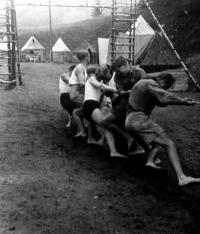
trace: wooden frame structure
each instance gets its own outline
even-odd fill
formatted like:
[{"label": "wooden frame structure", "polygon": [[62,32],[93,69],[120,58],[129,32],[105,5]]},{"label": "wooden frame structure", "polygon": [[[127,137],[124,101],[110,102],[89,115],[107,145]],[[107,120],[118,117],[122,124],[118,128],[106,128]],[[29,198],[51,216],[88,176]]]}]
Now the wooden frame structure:
[{"label": "wooden frame structure", "polygon": [[[128,0],[128,5],[124,3],[127,1],[119,0],[112,0],[112,5],[99,5],[100,8],[105,9],[112,9],[112,19],[111,42],[111,57],[113,61],[120,52],[116,50],[118,46],[125,46],[129,48],[128,52],[128,59],[130,64],[134,64],[134,60],[135,50],[134,52],[135,44],[135,25],[137,18],[137,0]],[[8,7],[11,17],[11,21],[7,20],[7,27],[12,26],[12,29],[9,33],[9,29],[7,28],[7,33],[11,38],[10,43],[8,39],[8,44],[12,43],[12,50],[11,63],[10,65],[13,70],[10,74],[9,79],[11,83],[16,77],[14,65],[14,53],[13,45],[18,41],[17,37],[16,16],[14,4],[14,0],[3,0],[10,3],[10,8]],[[175,49],[173,45],[160,24],[157,19],[150,6],[147,0],[143,0],[155,21],[158,25],[163,35],[183,68],[196,87],[200,90],[200,85],[196,81],[192,74],[190,72],[185,64],[181,59],[178,53]],[[79,5],[75,5],[67,4],[63,5],[55,4],[51,4],[51,0],[49,0],[49,4],[34,4],[30,3],[26,4],[18,4],[16,5],[36,6],[40,6],[49,7],[50,23],[50,32],[51,30],[51,7],[61,7],[90,8],[97,7],[94,5],[90,5],[87,0],[85,2],[85,4]],[[122,36],[118,36],[116,32],[116,22],[129,22],[129,33],[128,37],[129,43],[117,43],[117,38],[122,38]],[[20,70],[20,66],[18,66],[19,82],[22,85]],[[119,10],[128,6],[129,10],[128,12]],[[50,44],[52,44],[52,39],[50,34]],[[14,23],[15,20],[15,25]]]},{"label": "wooden frame structure", "polygon": [[0,35],[2,38],[1,44],[4,43],[6,44],[4,51],[0,49],[0,68],[5,67],[7,67],[6,71],[2,71],[2,69],[0,69],[0,83],[3,83],[8,84],[9,89],[10,88],[16,86],[16,78],[18,73],[19,85],[22,85],[22,81],[21,76],[19,58],[19,52],[18,47],[19,49],[17,30],[16,17],[16,13],[15,9],[14,0],[4,0],[4,8],[1,8],[0,11],[1,18],[0,19],[0,26],[4,29],[0,31]]},{"label": "wooden frame structure", "polygon": [[[123,2],[119,3],[119,0],[112,0],[112,24],[111,45],[111,59],[114,60],[120,53],[118,50],[118,46],[128,47],[128,51],[127,52],[123,52],[123,54],[126,53],[128,54],[128,60],[130,64],[134,64],[135,46],[135,25],[137,18],[137,7],[136,0],[129,0],[129,4],[123,4]],[[129,35],[126,37],[121,36],[117,35],[116,25],[120,22],[127,22],[129,25]],[[128,39],[128,43],[118,43],[117,41],[118,37],[120,39]],[[130,10],[126,11],[123,11],[124,6],[125,7]]]}]

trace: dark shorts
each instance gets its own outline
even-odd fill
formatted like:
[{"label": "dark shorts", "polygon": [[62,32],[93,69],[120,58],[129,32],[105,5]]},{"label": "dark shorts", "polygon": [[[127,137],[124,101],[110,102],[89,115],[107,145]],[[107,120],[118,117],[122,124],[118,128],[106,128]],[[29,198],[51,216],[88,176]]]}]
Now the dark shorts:
[{"label": "dark shorts", "polygon": [[126,122],[126,127],[128,131],[134,132],[138,134],[146,144],[150,144],[157,138],[164,133],[164,130],[147,115],[145,113],[141,112],[136,112],[132,111],[127,115]]},{"label": "dark shorts", "polygon": [[127,110],[128,98],[129,97],[126,93],[126,95],[120,95],[114,99],[112,105],[113,107],[112,112],[115,117],[118,124],[119,125],[123,128],[125,123]]},{"label": "dark shorts", "polygon": [[70,99],[70,97],[69,93],[62,93],[60,96],[60,102],[62,107],[66,110],[67,110],[67,111],[71,116],[72,114],[72,113],[75,108],[75,107],[72,103]]},{"label": "dark shorts", "polygon": [[88,100],[84,102],[83,107],[83,114],[84,118],[88,120],[88,121],[92,121],[92,120],[91,116],[94,110],[100,107],[100,104],[96,101],[92,100]]}]

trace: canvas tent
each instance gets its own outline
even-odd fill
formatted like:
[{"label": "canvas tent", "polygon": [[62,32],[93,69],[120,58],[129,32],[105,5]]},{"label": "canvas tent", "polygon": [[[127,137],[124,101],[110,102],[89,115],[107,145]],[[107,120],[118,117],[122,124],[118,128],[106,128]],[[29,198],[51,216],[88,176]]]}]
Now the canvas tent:
[{"label": "canvas tent", "polygon": [[69,48],[64,42],[61,38],[58,38],[58,39],[52,48],[53,56],[53,61],[56,62],[62,62],[60,63],[66,62],[70,62],[70,61],[72,58],[72,54],[70,49]]},{"label": "canvas tent", "polygon": [[[166,41],[162,36],[162,34],[155,32],[141,15],[137,19],[136,23],[135,38],[135,55],[134,60],[135,64],[139,64],[148,72],[152,72],[176,68],[180,67],[180,63],[176,57]],[[111,63],[111,47],[109,38],[98,38],[99,64]],[[180,72],[175,72],[176,83],[173,90],[187,90],[188,86],[188,78],[183,70]],[[129,32],[124,33],[120,31],[119,35],[128,38],[117,38],[117,43],[129,43],[128,34]],[[124,52],[128,52],[129,48],[124,46],[117,46],[117,51],[122,52],[119,54],[128,59],[128,54]]]},{"label": "canvas tent", "polygon": [[29,58],[29,61],[38,62],[44,62],[45,60],[45,49],[40,43],[34,36],[31,36],[29,39],[21,49],[22,54],[24,55],[24,59]]},{"label": "canvas tent", "polygon": [[[146,22],[144,18],[140,15],[137,19],[135,27],[136,27],[135,34],[135,55],[134,60],[136,64],[163,66],[166,65],[170,66],[171,65],[177,65],[178,61],[164,39],[160,34],[155,32],[150,25]],[[110,58],[111,50],[110,41],[107,37],[103,39],[99,38],[98,41],[99,59],[100,63],[110,63]],[[128,37],[126,38],[117,38],[117,43],[129,43],[128,34],[129,32],[124,33],[120,31],[119,36]],[[128,58],[128,54],[127,53],[129,48],[124,46],[117,46],[117,50],[120,52],[123,57]]]},{"label": "canvas tent", "polygon": [[[156,34],[156,33],[140,14],[140,16],[137,19],[135,27],[136,27],[135,33],[136,37],[135,42],[135,62],[137,62],[141,56],[145,51],[149,44],[154,38]],[[106,39],[105,37],[102,41],[101,37],[98,41],[99,59],[100,62],[101,60],[101,63],[106,63],[104,62],[110,63],[110,56],[111,50],[110,43],[110,39]],[[128,34],[128,33],[129,32],[125,33],[119,32],[119,36],[127,37],[127,39],[125,38],[117,38],[117,43],[129,43]],[[128,47],[120,46],[118,46],[118,51],[123,54],[120,54],[124,57],[128,58],[128,56],[126,52],[128,51]],[[102,47],[104,47],[108,48],[107,52],[107,56],[105,51],[103,52],[102,53],[103,49]],[[122,53],[125,52],[124,54]]]},{"label": "canvas tent", "polygon": [[79,46],[75,49],[75,53],[81,50],[87,50],[89,52],[90,56],[90,63],[92,64],[96,64],[97,62],[97,50],[86,40],[84,41],[82,41],[84,42],[79,45],[81,46]]}]

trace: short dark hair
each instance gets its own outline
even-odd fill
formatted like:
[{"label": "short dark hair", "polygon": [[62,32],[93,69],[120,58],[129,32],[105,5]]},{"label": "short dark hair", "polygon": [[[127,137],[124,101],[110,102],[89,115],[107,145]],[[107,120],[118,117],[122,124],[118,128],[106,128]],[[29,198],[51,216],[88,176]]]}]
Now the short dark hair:
[{"label": "short dark hair", "polygon": [[89,56],[89,54],[87,50],[81,50],[77,52],[76,55],[77,57],[80,61],[84,59]]},{"label": "short dark hair", "polygon": [[110,72],[110,66],[107,64],[103,64],[105,65],[100,65],[96,68],[95,73],[96,76],[102,78],[106,75],[107,72]]},{"label": "short dark hair", "polygon": [[167,73],[161,73],[158,77],[157,76],[158,80],[162,80],[162,81],[166,82],[167,86],[170,86],[168,87],[172,86],[175,81],[175,78],[171,75],[173,74]]},{"label": "short dark hair", "polygon": [[127,63],[127,59],[122,56],[120,56],[114,60],[111,65],[111,72],[114,72],[118,67],[122,67],[121,66],[126,64]]},{"label": "short dark hair", "polygon": [[97,66],[91,66],[87,68],[87,73],[89,77],[91,74],[95,74],[95,73]]}]

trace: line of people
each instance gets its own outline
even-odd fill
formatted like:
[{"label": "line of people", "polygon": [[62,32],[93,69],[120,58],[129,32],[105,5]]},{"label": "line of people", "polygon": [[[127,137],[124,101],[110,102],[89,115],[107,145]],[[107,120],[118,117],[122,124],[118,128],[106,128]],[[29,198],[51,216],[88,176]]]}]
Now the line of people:
[{"label": "line of people", "polygon": [[[188,98],[181,98],[172,93],[167,91],[173,84],[175,80],[171,74],[163,73],[155,77],[149,77],[144,70],[137,66],[130,65],[126,59],[121,56],[114,60],[110,66],[107,64],[86,69],[89,62],[89,56],[87,51],[79,51],[77,56],[81,62],[75,66],[71,66],[68,74],[62,74],[60,77],[60,102],[69,115],[67,127],[71,127],[72,119],[77,128],[77,132],[73,137],[88,137],[87,143],[103,145],[105,141],[109,148],[111,157],[118,157],[127,158],[130,149],[134,144],[135,154],[146,152],[148,156],[146,166],[156,169],[160,169],[158,154],[161,148],[164,148],[177,176],[179,186],[184,186],[192,183],[196,183],[200,182],[200,178],[195,178],[184,174],[174,142],[170,139],[162,128],[151,119],[150,115],[155,106],[164,107],[168,105],[194,105],[195,101]],[[122,137],[127,143],[127,151],[125,155],[118,152],[115,143],[115,137]],[[101,137],[96,141],[95,134],[96,130]]]}]

